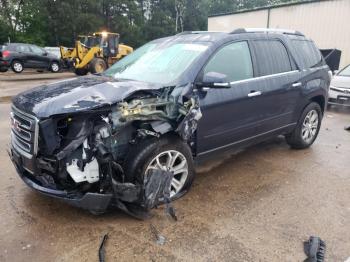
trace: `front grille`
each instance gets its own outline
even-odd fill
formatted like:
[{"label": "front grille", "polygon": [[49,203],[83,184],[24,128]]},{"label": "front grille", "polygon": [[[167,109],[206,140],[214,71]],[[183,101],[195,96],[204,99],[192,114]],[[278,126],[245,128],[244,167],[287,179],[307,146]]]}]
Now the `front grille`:
[{"label": "front grille", "polygon": [[36,117],[32,115],[26,113],[19,110],[13,106],[10,114],[11,122],[11,141],[13,148],[20,153],[28,158],[32,158],[32,156],[37,154],[38,142],[38,121]]}]

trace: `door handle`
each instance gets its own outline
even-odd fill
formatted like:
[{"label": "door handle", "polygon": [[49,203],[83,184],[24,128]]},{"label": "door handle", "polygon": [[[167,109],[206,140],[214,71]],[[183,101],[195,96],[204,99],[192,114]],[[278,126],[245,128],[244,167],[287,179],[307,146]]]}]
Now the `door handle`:
[{"label": "door handle", "polygon": [[300,82],[295,82],[297,83],[293,83],[292,86],[293,87],[301,87],[302,85],[302,83]]},{"label": "door handle", "polygon": [[248,97],[253,97],[261,95],[263,93],[260,91],[254,91],[250,93],[249,92]]}]

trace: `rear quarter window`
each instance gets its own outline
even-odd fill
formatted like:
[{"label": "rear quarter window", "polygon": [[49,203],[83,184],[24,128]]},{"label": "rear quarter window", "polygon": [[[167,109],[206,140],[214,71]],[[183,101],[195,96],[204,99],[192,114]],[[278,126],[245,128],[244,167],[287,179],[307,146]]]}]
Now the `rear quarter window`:
[{"label": "rear quarter window", "polygon": [[301,61],[306,68],[311,68],[320,65],[322,61],[322,56],[319,50],[312,41],[306,40],[292,40],[292,42],[296,49],[296,55],[299,61]]},{"label": "rear quarter window", "polygon": [[10,51],[16,51],[17,45],[8,45],[6,49]]},{"label": "rear quarter window", "polygon": [[290,59],[288,52],[286,48],[282,42],[278,40],[254,40],[252,43],[253,48],[256,59],[258,70],[258,76],[263,76],[276,74],[291,71],[292,67]]}]

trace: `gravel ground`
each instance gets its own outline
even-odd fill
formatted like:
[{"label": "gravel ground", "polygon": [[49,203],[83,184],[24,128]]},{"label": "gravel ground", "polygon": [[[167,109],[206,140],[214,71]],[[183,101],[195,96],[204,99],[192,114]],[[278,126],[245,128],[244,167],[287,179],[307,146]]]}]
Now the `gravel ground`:
[{"label": "gravel ground", "polygon": [[[165,216],[163,207],[153,211],[154,216],[146,221],[138,221],[118,211],[114,211],[101,216],[95,216],[34,192],[23,183],[17,175],[5,150],[9,141],[9,122],[8,117],[10,106],[7,99],[2,99],[0,105],[0,200],[2,204],[0,211],[0,261],[97,261],[98,246],[104,233],[109,233],[109,238],[106,243],[106,261],[304,261],[302,241],[313,235],[318,235],[327,243],[326,261],[345,261],[350,255],[350,189],[350,132],[344,130],[344,126],[350,123],[350,111],[331,108],[325,115],[320,135],[313,146],[307,150],[297,151],[289,149],[282,137],[260,144],[239,152],[220,156],[197,167],[197,176],[193,186],[189,193],[174,203],[179,220],[174,222]],[[55,74],[16,75],[8,73],[0,75],[0,95],[10,96],[19,91],[38,84],[75,76],[69,73]],[[150,223],[167,239],[163,246],[157,244],[150,230]]]}]

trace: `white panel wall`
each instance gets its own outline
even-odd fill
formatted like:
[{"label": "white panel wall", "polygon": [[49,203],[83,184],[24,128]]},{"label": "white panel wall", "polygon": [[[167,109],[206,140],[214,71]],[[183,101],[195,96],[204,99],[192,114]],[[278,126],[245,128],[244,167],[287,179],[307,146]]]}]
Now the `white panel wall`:
[{"label": "white panel wall", "polygon": [[[270,9],[270,17],[269,28],[278,28],[298,30],[315,41],[319,48],[324,49],[337,48],[342,50],[342,54],[341,67],[350,64],[350,0],[328,0],[317,2]],[[268,10],[257,11],[213,17],[209,17],[208,22],[208,31],[231,31],[236,28],[245,27],[266,27],[268,19]]]},{"label": "white panel wall", "polygon": [[309,37],[313,39],[320,49],[337,48],[343,51],[342,55],[341,66],[344,66],[350,63],[350,0],[335,0],[331,1],[326,1],[280,8],[271,9],[270,18],[270,28],[282,28],[299,30]]},{"label": "white panel wall", "polygon": [[228,15],[213,17],[209,17],[208,24],[208,31],[219,31],[230,32],[237,28],[252,27],[267,27],[267,20],[268,10],[262,10],[260,11],[250,12],[237,14],[233,15]]}]

